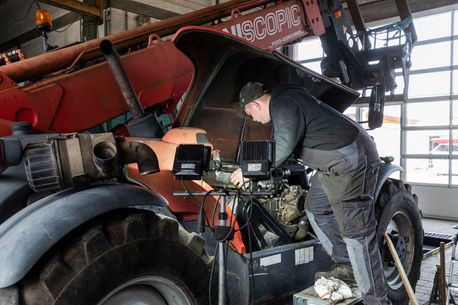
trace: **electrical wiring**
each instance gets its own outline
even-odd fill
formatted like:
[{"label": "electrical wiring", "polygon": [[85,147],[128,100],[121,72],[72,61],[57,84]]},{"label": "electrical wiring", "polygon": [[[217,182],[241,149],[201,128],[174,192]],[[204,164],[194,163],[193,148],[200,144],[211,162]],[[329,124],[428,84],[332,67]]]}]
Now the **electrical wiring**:
[{"label": "electrical wiring", "polygon": [[250,196],[250,202],[249,200],[250,206],[248,212],[249,213],[247,217],[246,216],[246,221],[244,225],[243,225],[238,229],[235,231],[237,232],[242,230],[247,227],[251,219],[253,207],[252,209],[253,202],[252,201],[252,196]]},{"label": "electrical wiring", "polygon": [[[240,230],[235,230],[235,221],[233,221],[233,217],[234,213],[233,212],[235,208],[235,201],[236,203],[235,197],[232,203],[231,210],[231,215],[229,220],[230,228],[229,232],[227,234],[221,241],[224,242],[228,241],[228,240],[232,235],[235,231],[236,232]],[[238,197],[238,196],[239,195],[235,196]]]},{"label": "electrical wiring", "polygon": [[[231,208],[231,216],[229,222],[231,226],[231,229],[227,236],[224,239],[225,241],[230,237],[233,232],[236,232],[235,227],[235,221],[233,221],[234,210],[235,206],[236,198],[238,199],[239,195],[237,195],[236,197],[235,195]],[[229,244],[230,243],[226,242],[225,249],[225,254],[224,252],[225,260],[225,268],[226,272],[225,276],[226,278],[225,282],[226,286],[228,282],[227,279],[227,265],[229,249]],[[224,288],[227,289],[227,286]]]},{"label": "electrical wiring", "polygon": [[[216,244],[216,248],[214,254],[214,258],[215,258],[212,263],[211,273],[210,275],[209,294],[209,304],[212,305],[212,297],[211,293],[212,287],[212,280],[215,264],[219,249],[218,250],[220,241],[219,240]],[[215,217],[217,208],[219,206],[221,197],[220,195],[219,197],[214,207],[213,206],[212,217],[212,222],[214,225],[215,221]]]},{"label": "electrical wiring", "polygon": [[[209,288],[209,305],[212,305],[212,285],[213,277],[216,261],[216,259],[214,259],[212,263],[211,272],[210,270]],[[218,254],[218,246],[219,244],[217,242],[214,253],[214,257],[216,258]]]},{"label": "electrical wiring", "polygon": [[82,16],[79,15],[75,16],[74,20],[64,29],[62,30],[54,30],[54,32],[61,33],[62,33],[68,30],[68,29]]},{"label": "electrical wiring", "polygon": [[212,223],[210,223],[205,212],[204,207],[205,201],[209,194],[215,190],[212,190],[208,191],[204,197],[203,201],[201,202],[196,198],[192,194],[187,188],[183,180],[182,181],[182,185],[186,192],[187,193],[189,194],[191,199],[200,207],[200,211],[204,213],[203,214],[210,230],[214,233],[214,229],[213,226],[214,222]]},{"label": "electrical wiring", "polygon": [[[254,273],[253,262],[252,249],[251,232],[249,232],[248,235],[248,242],[250,251],[249,256],[249,271],[251,276],[248,278],[250,279],[249,282],[251,298],[250,304],[253,305],[254,303],[255,295],[255,278]],[[254,231],[250,222],[249,227],[249,228],[253,233]]]},{"label": "electrical wiring", "polygon": [[206,223],[207,221],[208,226],[213,233],[214,231],[214,224],[210,224],[210,222],[209,222],[204,208],[206,200],[208,196],[214,190],[211,190],[207,192],[204,197],[202,203],[200,207],[200,214],[201,212],[204,215]]},{"label": "electrical wiring", "polygon": [[26,14],[22,17],[18,17],[13,14],[8,10],[8,15],[14,19],[16,21],[22,21],[26,19],[29,15],[32,8],[35,3],[37,4],[38,8],[40,8],[38,2],[36,0],[32,0],[27,10]]},{"label": "electrical wiring", "polygon": [[224,256],[225,254],[225,271],[226,269],[225,278],[225,289],[227,292],[228,286],[227,287],[228,282],[227,278],[228,264],[228,259],[229,247],[229,243],[226,243],[225,251]]},{"label": "electrical wiring", "polygon": [[216,211],[220,203],[221,196],[219,196],[217,201],[213,208],[212,212],[212,216],[211,218],[213,226],[215,223]]},{"label": "electrical wiring", "polygon": [[[216,258],[219,252],[219,244],[225,241],[226,245],[221,248],[223,252],[225,270],[227,270],[227,264],[229,249],[229,239],[233,233],[242,230],[247,227],[248,227],[250,231],[254,231],[251,225],[252,208],[253,200],[252,195],[250,195],[250,199],[248,203],[250,206],[246,219],[246,223],[238,229],[235,229],[236,222],[234,216],[235,205],[240,196],[240,192],[239,190],[232,200],[231,209],[232,212],[229,219],[229,230],[224,238],[218,241],[214,253],[215,258],[212,263],[209,284],[209,291],[208,295],[209,299],[209,304],[212,305],[212,288],[213,276],[217,259]],[[200,211],[204,216],[210,228],[215,234],[215,227],[217,211],[221,204],[222,196],[229,196],[226,194],[219,196],[213,208],[211,218],[211,223],[208,220],[203,207],[206,199],[214,190],[208,191],[205,195],[201,204],[188,190],[183,180],[182,182],[183,188],[200,207]],[[253,259],[251,250],[252,246],[251,237],[251,232],[248,232],[249,246],[250,251],[249,258],[249,271],[251,275],[250,280],[249,278],[251,299],[250,304],[254,304],[254,293],[255,285],[254,278]],[[225,285],[227,285],[227,273],[226,271],[225,278],[226,278]],[[227,286],[225,288],[227,291]]]},{"label": "electrical wiring", "polygon": [[[224,260],[224,264],[226,272],[224,276],[225,276],[225,290],[227,290],[227,262],[229,250],[229,245],[228,240],[232,234],[236,230],[234,229],[235,223],[234,215],[232,212],[229,219],[230,229],[226,236],[222,239],[217,242],[216,248],[214,254],[215,259],[218,255],[218,247],[220,243],[225,242],[225,247],[222,247],[223,251]],[[209,299],[210,305],[212,305],[211,297],[212,298],[211,292],[212,288],[212,276],[213,276],[216,259],[213,261],[212,265],[210,278],[209,291]],[[217,201],[213,209],[212,216],[212,222],[215,223],[216,210],[221,203],[221,195]],[[234,211],[236,199],[235,197],[231,206],[231,211]],[[227,195],[222,196],[228,196]]]},{"label": "electrical wiring", "polygon": [[[249,271],[251,275],[249,283],[251,288],[251,300],[250,304],[253,305],[254,303],[255,295],[255,279],[253,266],[252,245],[251,237],[251,233],[254,232],[251,222],[251,218],[253,207],[252,202],[253,204],[253,196],[251,192],[250,193],[250,214],[248,219],[247,217],[248,229],[248,241],[250,253],[249,254]],[[252,191],[252,187],[250,190]]]},{"label": "electrical wiring", "polygon": [[[205,202],[207,198],[214,190],[207,191],[201,203],[192,194],[188,189],[185,184],[183,180],[181,180],[184,190],[189,194],[193,201],[199,205],[199,210],[204,216],[210,230],[215,234],[214,226],[215,222],[216,210],[220,204],[221,196],[219,196],[213,209],[212,214],[212,222],[209,221],[205,212],[204,208]],[[214,259],[211,266],[209,283],[208,286],[208,296],[209,304],[212,305],[212,290],[213,274],[215,271],[216,259]],[[215,251],[214,252],[213,257],[217,258],[218,252],[218,247],[219,243],[216,243]],[[231,217],[232,220],[232,214]]]},{"label": "electrical wiring", "polygon": [[[250,204],[249,213],[246,218],[246,222],[243,226],[236,230],[234,228],[235,222],[230,221],[231,225],[231,231],[237,232],[242,230],[248,226],[248,240],[249,260],[249,271],[251,275],[249,278],[250,291],[251,297],[250,304],[253,305],[254,303],[255,297],[254,293],[255,289],[255,282],[253,265],[252,248],[251,232],[254,232],[254,230],[251,223],[253,198],[252,194],[250,194],[250,200],[247,202]],[[235,199],[232,206],[232,212],[234,209]],[[226,252],[229,246],[226,245]],[[238,194],[237,197],[240,198],[240,194]],[[229,237],[232,232],[228,234]],[[227,264],[227,257],[226,262]],[[227,256],[227,251],[226,254]]]}]

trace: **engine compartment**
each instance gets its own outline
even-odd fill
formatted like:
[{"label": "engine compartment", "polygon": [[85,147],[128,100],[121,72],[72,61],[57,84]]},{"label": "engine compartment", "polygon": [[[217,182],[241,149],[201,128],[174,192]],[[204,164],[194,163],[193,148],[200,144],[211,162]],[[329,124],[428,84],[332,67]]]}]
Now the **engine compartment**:
[{"label": "engine compartment", "polygon": [[[206,131],[200,128],[184,127],[170,129],[161,139],[129,138],[117,137],[110,133],[103,134],[29,135],[23,139],[22,144],[24,148],[24,162],[16,166],[8,168],[0,175],[0,180],[12,182],[11,173],[15,172],[17,186],[2,194],[0,201],[0,208],[4,210],[5,220],[21,209],[39,199],[64,189],[75,188],[87,188],[98,184],[131,182],[144,185],[161,194],[168,200],[171,211],[183,215],[183,219],[194,219],[198,213],[198,206],[187,198],[176,198],[172,193],[180,184],[173,176],[172,171],[174,154],[179,144],[202,144],[213,148],[207,137]],[[308,222],[303,208],[308,188],[308,171],[298,160],[289,160],[283,167],[274,171],[269,179],[253,179],[243,190],[262,191],[270,195],[240,196],[233,212],[241,226],[250,221],[259,239],[264,240],[256,247],[260,249],[273,247],[278,245],[308,239]],[[215,149],[211,153],[210,168],[204,175],[202,181],[193,181],[187,184],[193,189],[213,190],[220,189],[238,190],[230,181],[230,174],[239,167],[235,163],[222,160],[219,150]],[[141,170],[144,165],[137,165],[149,161],[139,156],[138,149],[147,149],[157,157],[156,165],[161,172],[150,175]],[[35,176],[43,167],[44,160],[53,168],[53,181],[56,187],[48,190],[49,177]],[[92,176],[88,170],[89,162],[95,171]],[[12,199],[19,199],[17,204],[11,206]],[[242,231],[243,238],[247,238],[248,230]],[[129,163],[127,172],[120,169]],[[43,150],[43,146],[54,149]],[[137,156],[129,159],[126,155]],[[140,142],[141,146],[135,147]]]}]

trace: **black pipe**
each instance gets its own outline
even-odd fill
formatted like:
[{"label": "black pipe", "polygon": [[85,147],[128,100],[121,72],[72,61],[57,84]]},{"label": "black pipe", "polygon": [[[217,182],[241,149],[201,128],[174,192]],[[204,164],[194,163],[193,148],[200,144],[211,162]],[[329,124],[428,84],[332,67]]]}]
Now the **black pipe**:
[{"label": "black pipe", "polygon": [[97,167],[104,173],[108,175],[113,175],[117,165],[117,155],[118,155],[116,146],[112,143],[107,141],[102,141],[104,142],[100,142],[93,147],[93,159]]},{"label": "black pipe", "polygon": [[12,166],[16,166],[22,162],[23,151],[21,143],[18,139],[12,138],[0,138],[0,173],[8,167]]},{"label": "black pipe", "polygon": [[122,140],[118,140],[117,146],[119,149],[119,153],[121,164],[137,163],[140,175],[145,175],[158,172],[160,171],[159,164],[157,157],[155,153],[149,146],[144,143],[138,142],[129,142]]},{"label": "black pipe", "polygon": [[134,119],[138,119],[143,118],[145,114],[141,105],[136,95],[132,85],[122,64],[118,53],[110,41],[105,39],[100,44],[100,48],[106,59],[110,67],[115,79],[119,86],[122,94],[131,113]]}]

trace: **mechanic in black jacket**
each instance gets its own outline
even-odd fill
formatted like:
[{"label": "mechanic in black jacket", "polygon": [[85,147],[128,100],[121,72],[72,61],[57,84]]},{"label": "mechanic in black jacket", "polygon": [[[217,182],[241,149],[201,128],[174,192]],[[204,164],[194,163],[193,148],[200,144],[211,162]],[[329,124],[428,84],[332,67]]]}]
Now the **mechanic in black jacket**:
[{"label": "mechanic in black jacket", "polygon": [[[273,126],[276,152],[275,167],[279,167],[291,155],[296,155],[308,166],[316,171],[311,180],[311,187],[307,195],[305,206],[309,220],[320,241],[335,263],[331,271],[316,273],[316,279],[321,276],[338,278],[350,283],[356,280],[366,305],[391,304],[387,297],[383,268],[376,236],[376,221],[374,215],[374,194],[378,169],[381,163],[374,142],[364,129],[341,113],[308,94],[303,87],[292,84],[277,85],[271,91],[258,82],[248,82],[240,92],[240,101],[245,113],[255,121],[264,124],[271,122]],[[231,182],[239,187],[245,182],[240,168],[231,175]]]}]

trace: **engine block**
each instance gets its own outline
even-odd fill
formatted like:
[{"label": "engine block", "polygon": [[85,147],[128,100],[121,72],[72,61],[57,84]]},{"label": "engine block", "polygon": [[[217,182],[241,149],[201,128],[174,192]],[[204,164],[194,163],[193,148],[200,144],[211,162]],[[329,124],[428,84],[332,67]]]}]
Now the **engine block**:
[{"label": "engine block", "polygon": [[304,239],[307,233],[307,219],[304,210],[304,204],[306,196],[306,191],[299,186],[290,186],[288,185],[283,187],[282,191],[278,195],[271,198],[258,199],[275,219],[276,221],[280,223],[285,230],[290,236],[296,240],[300,240]]}]

